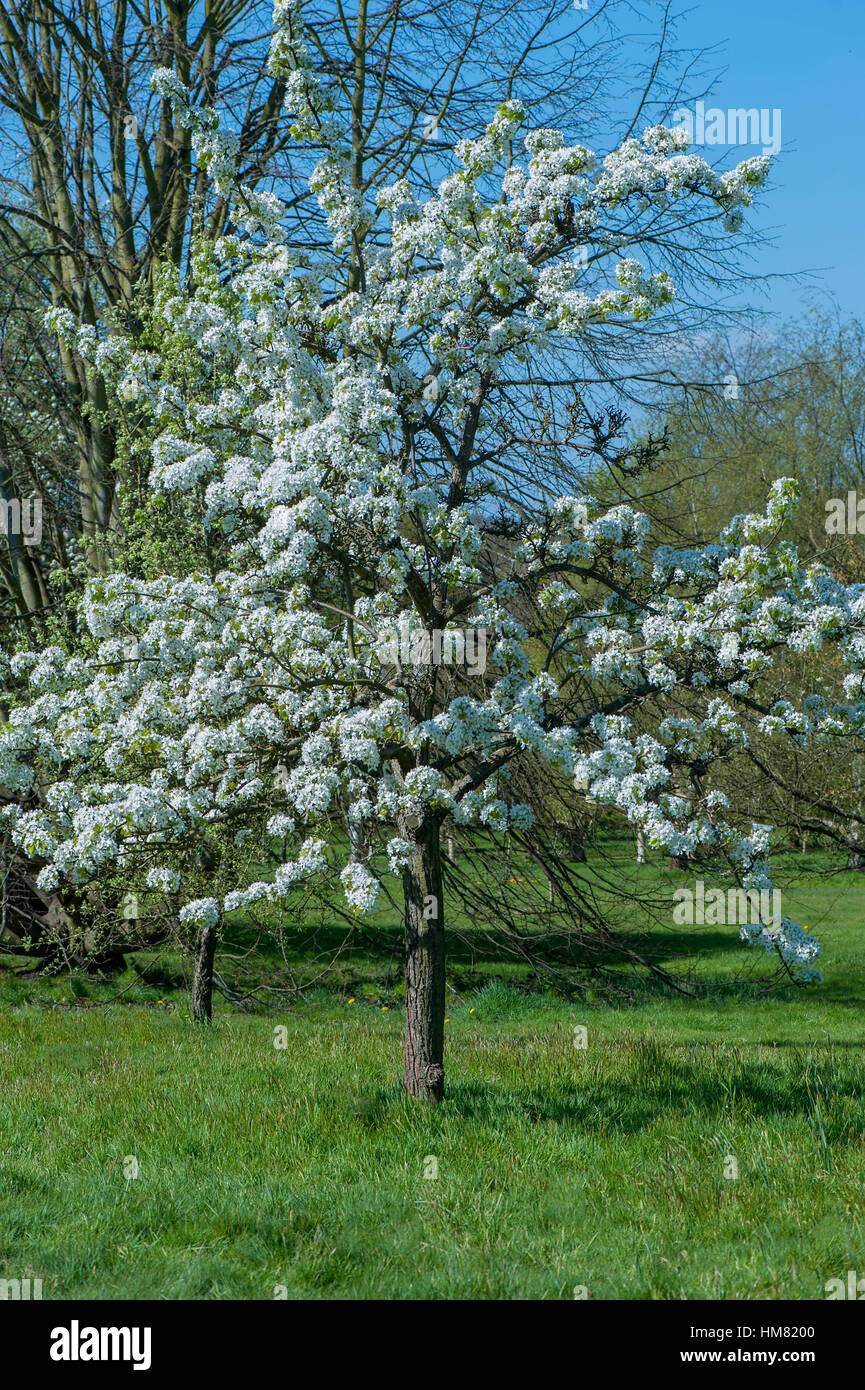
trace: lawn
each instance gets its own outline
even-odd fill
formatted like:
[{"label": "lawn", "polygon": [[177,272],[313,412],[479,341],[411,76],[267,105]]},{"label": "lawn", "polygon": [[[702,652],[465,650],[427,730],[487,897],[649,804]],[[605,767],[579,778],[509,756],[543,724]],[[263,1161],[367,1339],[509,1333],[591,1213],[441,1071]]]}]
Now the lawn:
[{"label": "lawn", "polygon": [[[447,1028],[447,1099],[439,1109],[410,1104],[399,1091],[402,1015],[395,967],[349,952],[335,978],[291,1006],[245,1014],[221,1005],[211,1030],[195,1029],[171,969],[148,985],[131,973],[119,983],[21,981],[0,968],[0,1136],[3,1182],[0,1277],[41,1277],[44,1298],[411,1298],[574,1298],[575,1287],[595,1299],[823,1298],[825,1280],[865,1269],[865,1027],[861,875],[814,878],[805,864],[785,903],[823,938],[825,982],[816,988],[765,990],[766,958],[736,942],[734,928],[683,929],[659,940],[656,950],[699,990],[696,999],[651,986],[621,999],[594,989],[574,1001],[537,991],[462,945],[455,955]],[[657,866],[633,870],[622,856],[622,872],[673,879]],[[575,1047],[577,1025],[585,1027],[587,1047]]]}]

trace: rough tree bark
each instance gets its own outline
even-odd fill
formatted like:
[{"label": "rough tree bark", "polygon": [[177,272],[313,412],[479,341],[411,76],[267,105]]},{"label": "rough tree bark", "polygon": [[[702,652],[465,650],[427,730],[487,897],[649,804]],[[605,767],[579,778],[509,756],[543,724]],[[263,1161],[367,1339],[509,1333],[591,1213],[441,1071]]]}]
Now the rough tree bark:
[{"label": "rough tree bark", "polygon": [[416,828],[403,832],[415,842],[415,851],[404,872],[406,951],[406,1019],[404,1065],[404,1085],[410,1095],[438,1103],[444,1096],[444,1072],[445,957],[441,858],[438,823],[427,818]]},{"label": "rough tree bark", "polygon": [[192,1007],[193,1017],[197,1022],[210,1023],[212,1016],[212,1002],[213,972],[217,932],[217,926],[200,926],[197,931],[194,946],[194,974],[192,990]]}]

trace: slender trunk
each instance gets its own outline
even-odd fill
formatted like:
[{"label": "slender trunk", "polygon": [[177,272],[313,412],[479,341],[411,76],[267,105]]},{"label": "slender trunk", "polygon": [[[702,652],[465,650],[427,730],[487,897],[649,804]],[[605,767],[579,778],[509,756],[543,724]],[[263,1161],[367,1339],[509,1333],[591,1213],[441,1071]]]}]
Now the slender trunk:
[{"label": "slender trunk", "polygon": [[365,863],[369,857],[369,851],[363,826],[351,821],[347,821],[350,856],[351,863]]},{"label": "slender trunk", "polygon": [[637,856],[637,864],[644,864],[646,860],[645,838],[642,829],[638,829],[636,838]]},{"label": "slender trunk", "polygon": [[444,1097],[444,1068],[445,959],[442,876],[438,823],[427,820],[407,836],[415,841],[415,851],[403,873],[406,943],[406,1021],[404,1063],[404,1086],[411,1096],[437,1102]]},{"label": "slender trunk", "polygon": [[196,1021],[210,1023],[212,1016],[212,1001],[213,971],[217,931],[216,926],[200,926],[196,933],[194,948],[194,974],[192,990],[192,1007],[193,1017]]},{"label": "slender trunk", "polygon": [[38,530],[36,534],[41,538],[41,514],[37,513],[36,506],[41,507],[41,498],[34,505],[29,498],[21,499],[12,477],[11,468],[5,463],[2,455],[8,452],[8,445],[4,434],[0,431],[0,582],[5,585],[20,614],[36,613],[49,604],[49,599],[36,550],[29,550],[25,538],[29,529],[27,523],[37,522]]}]

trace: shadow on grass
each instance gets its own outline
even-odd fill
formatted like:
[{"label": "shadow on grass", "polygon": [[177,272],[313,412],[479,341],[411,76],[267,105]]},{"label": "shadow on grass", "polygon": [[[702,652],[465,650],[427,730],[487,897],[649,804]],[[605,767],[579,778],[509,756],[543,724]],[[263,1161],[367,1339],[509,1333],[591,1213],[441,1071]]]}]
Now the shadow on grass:
[{"label": "shadow on grass", "polygon": [[[285,934],[286,947],[292,960],[301,963],[308,959],[318,962],[322,956],[342,948],[345,955],[372,954],[385,958],[400,958],[403,950],[403,924],[389,923],[355,926],[351,941],[346,946],[347,924],[322,920]],[[622,943],[635,945],[645,958],[656,964],[695,956],[741,952],[742,946],[735,929],[689,928],[685,930],[655,930],[652,934],[622,930]],[[515,958],[513,949],[503,942],[500,946],[492,940],[486,928],[477,928],[456,919],[451,926],[448,941],[448,957],[451,962],[464,964],[478,960],[512,963]],[[606,966],[623,961],[623,955],[603,942],[581,944],[577,938],[568,948],[563,948],[561,933],[555,933],[548,951],[540,931],[535,946],[540,956]],[[231,923],[229,941],[234,948],[247,948],[256,942],[260,952],[276,961],[280,959],[277,943],[263,936],[257,928],[247,922]]]},{"label": "shadow on grass", "polygon": [[398,1117],[431,1133],[440,1125],[447,1128],[455,1116],[476,1126],[506,1133],[514,1124],[548,1125],[595,1134],[633,1136],[656,1127],[660,1117],[691,1116],[715,1126],[756,1119],[763,1123],[805,1120],[816,1136],[819,1127],[828,1143],[859,1145],[865,1124],[865,1077],[859,1064],[850,1057],[834,1055],[833,1047],[814,1045],[806,1057],[791,1053],[762,1056],[717,1044],[709,1051],[702,1046],[692,1061],[653,1042],[620,1043],[617,1075],[606,1066],[590,1075],[518,1089],[503,1082],[449,1079],[442,1107],[428,1107],[409,1098],[396,1082],[348,1105],[348,1115],[365,1130],[378,1131]]},{"label": "shadow on grass", "polygon": [[[765,997],[767,989],[776,1000],[793,1002],[806,996],[801,988],[780,974],[777,959],[742,942],[735,927],[696,926],[679,928],[658,928],[649,933],[621,931],[622,945],[633,947],[648,964],[669,971],[673,980],[699,999],[745,1000]],[[322,959],[339,956],[338,993],[363,991],[363,984],[377,983],[385,994],[400,993],[403,969],[403,931],[401,923],[387,921],[348,928],[347,924],[321,919],[284,935],[285,950],[301,982],[307,974],[319,975]],[[533,953],[537,962],[558,971],[573,971],[574,992],[597,988],[613,997],[623,989],[631,1000],[673,997],[677,991],[604,943],[581,945],[578,941],[545,943],[538,937]],[[457,923],[448,934],[448,980],[460,994],[491,979],[499,967],[503,977],[529,986],[535,977],[525,957],[513,953],[507,943],[497,944],[484,929]],[[281,974],[285,967],[276,944],[247,922],[231,924],[230,950],[242,954],[256,945],[261,979]],[[823,1003],[861,1002],[861,985],[854,971],[840,971],[817,987]]]}]

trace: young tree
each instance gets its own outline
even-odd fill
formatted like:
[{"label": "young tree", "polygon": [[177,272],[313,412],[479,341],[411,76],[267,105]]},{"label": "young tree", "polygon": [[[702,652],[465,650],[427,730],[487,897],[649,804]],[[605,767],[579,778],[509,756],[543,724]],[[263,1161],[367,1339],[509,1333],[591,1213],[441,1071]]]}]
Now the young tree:
[{"label": "young tree", "polygon": [[[41,313],[51,303],[103,334],[110,323],[140,335],[149,316],[154,269],[166,259],[188,276],[191,237],[215,236],[230,226],[229,198],[215,191],[204,166],[193,159],[190,131],[148,82],[154,66],[168,67],[204,102],[220,101],[235,139],[234,170],[240,182],[274,188],[284,200],[284,227],[339,284],[356,286],[363,241],[375,238],[387,219],[358,230],[351,256],[334,258],[327,221],[307,178],[318,158],[317,142],[290,141],[282,77],[267,70],[271,7],[265,0],[156,0],[143,6],[121,0],[8,1],[0,14],[0,123],[9,157],[0,171],[0,310],[5,326],[0,376],[0,506],[17,507],[34,489],[45,507],[44,541],[39,549],[0,535],[0,619],[10,610],[35,643],[42,618],[55,628],[72,619],[72,602],[88,572],[133,568],[141,553],[138,460],[131,464],[127,434],[117,434],[111,392],[68,342],[46,342]],[[418,189],[430,191],[451,166],[454,141],[481,131],[503,95],[523,97],[542,124],[565,123],[571,139],[587,140],[596,124],[623,130],[652,113],[660,120],[682,96],[684,80],[699,94],[704,55],[677,49],[672,5],[658,6],[651,45],[633,63],[631,0],[605,0],[584,14],[566,0],[435,0],[354,0],[352,5],[310,0],[303,13],[313,68],[328,80],[347,133],[348,180],[361,195],[409,172]],[[170,528],[159,537],[163,548],[176,540]]]},{"label": "young tree", "polygon": [[[444,1092],[445,952],[440,830],[443,820],[504,830],[526,826],[530,812],[508,795],[508,766],[527,751],[626,813],[650,846],[685,855],[702,843],[727,856],[745,886],[767,887],[769,828],[745,823],[702,783],[708,767],[735,754],[743,738],[737,705],[753,708],[777,650],[836,641],[861,687],[861,594],[810,568],[773,538],[792,504],[793,485],[776,484],[765,516],[738,517],[712,547],[648,554],[648,520],[626,505],[603,511],[591,496],[552,492],[544,479],[531,501],[504,502],[531,442],[581,456],[579,411],[564,405],[557,378],[588,331],[622,337],[674,298],[668,273],[649,275],[624,250],[639,244],[644,220],[654,241],[689,215],[737,227],[768,167],[758,158],[720,175],[664,127],[651,127],[600,162],[545,128],[525,136],[526,162],[513,157],[524,112],[506,101],[482,138],[458,145],[459,168],[422,200],[403,179],[376,191],[390,231],[357,251],[376,210],[351,180],[350,140],[305,49],[297,4],[280,0],[270,70],[284,82],[298,140],[319,143],[312,185],[330,226],[335,256],[356,256],[357,282],[347,289],[327,279],[281,229],[282,205],[271,195],[244,189],[236,204],[237,233],[196,246],[192,290],[167,274],[156,296],[163,337],[146,351],[116,336],[105,341],[58,313],[54,324],[154,429],[153,486],[204,498],[207,532],[223,537],[225,564],[216,574],[148,581],[117,573],[91,582],[81,612],[93,645],[71,659],[57,647],[13,657],[5,679],[28,682],[0,739],[0,779],[13,789],[41,784],[43,808],[4,815],[18,844],[44,858],[43,887],[122,866],[131,880],[184,897],[184,847],[218,827],[240,843],[263,828],[276,843],[341,804],[356,827],[390,826],[389,867],[403,876],[407,964],[404,1084],[412,1095],[438,1101]],[[182,903],[178,917],[199,940],[196,996],[206,1017],[213,942],[225,913],[258,902],[284,902],[298,884],[335,866],[324,840],[311,833],[275,875]],[[233,177],[235,143],[170,72],[157,72],[218,191]],[[862,707],[796,709],[770,702],[766,732],[826,738],[862,719]],[[788,919],[750,932],[807,979],[818,944]],[[626,717],[683,689],[699,706],[698,716],[663,720],[655,737],[631,736]],[[359,914],[374,907],[380,887],[374,868],[350,852],[339,873],[349,904]],[[478,688],[479,661],[438,665],[440,650],[479,652],[484,643],[495,673]],[[615,268],[612,284],[587,293],[585,248]],[[198,360],[194,389],[178,389],[177,360]]]}]

